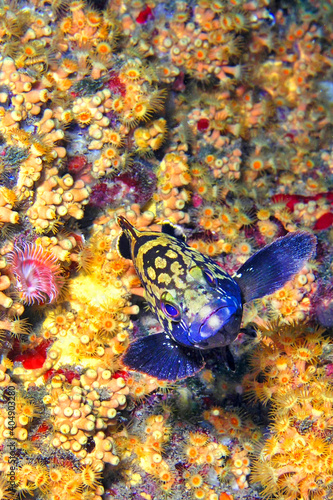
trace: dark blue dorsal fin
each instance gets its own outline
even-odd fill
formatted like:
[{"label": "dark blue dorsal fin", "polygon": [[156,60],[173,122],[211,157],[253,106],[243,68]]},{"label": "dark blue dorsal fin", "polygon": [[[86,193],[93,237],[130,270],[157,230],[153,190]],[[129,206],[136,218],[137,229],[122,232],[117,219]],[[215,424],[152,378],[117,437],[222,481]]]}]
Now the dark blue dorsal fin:
[{"label": "dark blue dorsal fin", "polygon": [[183,242],[186,242],[186,237],[181,228],[173,224],[169,221],[164,221],[162,225],[162,233],[172,236]]},{"label": "dark blue dorsal fin", "polygon": [[117,245],[117,250],[120,256],[126,259],[132,259],[130,245],[130,243],[127,237],[123,231],[118,238]]},{"label": "dark blue dorsal fin", "polygon": [[131,370],[142,372],[162,380],[174,381],[192,376],[203,368],[205,364],[200,350],[186,348],[174,342],[165,332],[154,334],[139,339],[130,344],[122,359],[122,363]]},{"label": "dark blue dorsal fin", "polygon": [[244,302],[247,302],[273,293],[279,289],[297,273],[302,269],[306,262],[314,256],[316,247],[316,237],[307,232],[303,231],[289,234],[276,240],[257,252],[244,263],[233,277],[240,287]]}]

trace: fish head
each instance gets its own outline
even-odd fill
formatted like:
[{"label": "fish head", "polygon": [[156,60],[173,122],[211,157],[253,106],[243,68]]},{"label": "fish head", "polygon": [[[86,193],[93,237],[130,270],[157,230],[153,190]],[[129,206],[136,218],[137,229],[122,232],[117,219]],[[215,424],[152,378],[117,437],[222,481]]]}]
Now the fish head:
[{"label": "fish head", "polygon": [[124,218],[120,216],[118,222],[122,229],[130,248],[130,254],[138,275],[145,290],[145,297],[151,310],[155,313],[165,332],[177,343],[184,346],[201,349],[209,349],[228,345],[238,336],[242,315],[242,299],[240,289],[236,281],[211,259],[205,256],[188,246],[184,241],[167,234],[150,231],[138,231]]},{"label": "fish head", "polygon": [[[209,349],[226,346],[234,341],[239,332],[242,316],[242,302],[240,290],[237,284],[213,262],[207,266],[208,258],[204,264],[194,265],[187,270],[186,288],[181,289],[175,288],[163,293],[160,299],[160,320],[173,339],[184,346],[202,349]],[[163,320],[163,315],[168,321]]]}]

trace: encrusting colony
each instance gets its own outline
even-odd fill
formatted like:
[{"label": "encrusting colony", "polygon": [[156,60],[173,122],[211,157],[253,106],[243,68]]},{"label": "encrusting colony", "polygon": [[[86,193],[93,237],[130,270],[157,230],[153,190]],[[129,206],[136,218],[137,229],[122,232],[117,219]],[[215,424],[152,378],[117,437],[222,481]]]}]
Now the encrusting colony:
[{"label": "encrusting colony", "polygon": [[332,487],[333,456],[333,446],[331,442],[333,391],[330,374],[325,367],[318,365],[320,357],[330,344],[323,334],[322,328],[315,330],[305,325],[302,329],[291,326],[284,326],[278,330],[274,329],[262,332],[266,340],[254,351],[252,361],[254,372],[243,381],[250,397],[272,405],[271,436],[264,445],[254,465],[252,478],[265,486],[263,494],[266,499],[274,494],[283,494],[288,498],[323,498]]},{"label": "encrusting colony", "polygon": [[[135,0],[109,0],[102,10],[83,0],[22,0],[0,3],[0,398],[0,497],[6,500],[25,496],[50,500],[157,498],[224,500],[280,497],[285,500],[318,500],[333,493],[332,407],[332,345],[328,329],[333,327],[332,259],[333,223],[332,72],[333,0],[300,2],[260,0],[201,0],[162,2]],[[313,232],[318,238],[317,256],[277,293],[246,305],[242,326],[256,325],[258,338],[249,340],[241,333],[232,347],[238,371],[233,375],[212,358],[198,377],[171,385],[126,369],[120,359],[134,337],[160,331],[160,326],[142,303],[142,288],[131,261],[118,256],[119,214],[140,230],[159,230],[166,219],[183,227],[190,246],[215,259],[232,275],[255,251],[278,237],[299,229]],[[14,456],[15,486],[8,475]],[[15,395],[15,413],[9,404]]]}]

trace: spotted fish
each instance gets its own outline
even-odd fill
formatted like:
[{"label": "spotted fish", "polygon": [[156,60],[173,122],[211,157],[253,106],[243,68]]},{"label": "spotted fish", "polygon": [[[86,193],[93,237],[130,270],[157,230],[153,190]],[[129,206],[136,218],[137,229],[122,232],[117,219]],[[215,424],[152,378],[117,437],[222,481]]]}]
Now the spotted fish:
[{"label": "spotted fish", "polygon": [[132,342],[122,358],[124,365],[131,369],[151,375],[160,379],[173,381],[193,375],[204,367],[207,350],[223,349],[227,360],[232,364],[232,359],[228,346],[237,338],[241,327],[243,304],[272,293],[280,288],[298,272],[315,253],[316,238],[307,232],[297,232],[278,239],[257,252],[245,262],[233,276],[228,275],[218,264],[186,244],[183,235],[178,235],[170,224],[164,224],[161,232],[139,231],[122,216],[118,216],[118,223],[122,230],[118,243],[118,251],[123,257],[132,259],[137,273],[145,290],[145,297],[151,309],[156,315],[164,330],[162,333],[152,334]]}]

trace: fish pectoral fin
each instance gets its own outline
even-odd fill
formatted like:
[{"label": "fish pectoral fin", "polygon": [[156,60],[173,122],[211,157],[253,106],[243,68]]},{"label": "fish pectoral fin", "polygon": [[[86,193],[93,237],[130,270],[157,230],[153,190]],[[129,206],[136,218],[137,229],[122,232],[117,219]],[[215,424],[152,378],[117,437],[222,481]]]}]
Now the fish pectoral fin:
[{"label": "fish pectoral fin", "polygon": [[273,293],[279,289],[297,273],[301,270],[305,263],[314,255],[316,247],[316,239],[312,234],[303,231],[299,232],[291,233],[284,237],[278,239],[260,250],[247,260],[233,276],[233,278],[238,284],[241,290],[244,303]]},{"label": "fish pectoral fin", "polygon": [[173,341],[165,332],[144,337],[132,342],[125,353],[122,358],[122,363],[129,369],[145,373],[161,380],[173,381],[186,378],[192,376],[203,368],[205,364],[203,357],[200,351],[196,349],[191,349],[181,346]]}]

